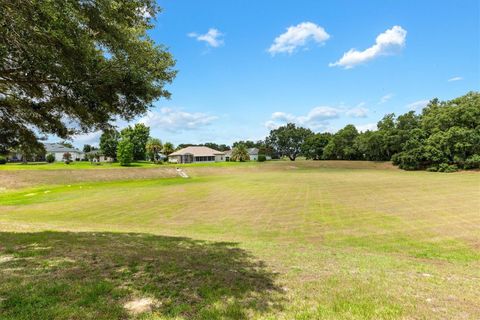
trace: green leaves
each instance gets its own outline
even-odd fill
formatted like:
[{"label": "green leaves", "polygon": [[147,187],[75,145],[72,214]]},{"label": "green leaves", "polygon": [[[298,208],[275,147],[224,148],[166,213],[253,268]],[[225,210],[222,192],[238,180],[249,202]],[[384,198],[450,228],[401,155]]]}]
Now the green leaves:
[{"label": "green leaves", "polygon": [[164,89],[164,85],[172,81],[176,73],[172,68],[176,62],[163,46],[155,45],[146,32],[152,26],[150,21],[159,9],[154,0],[68,0],[64,1],[13,0],[0,2],[0,148],[14,147],[22,143],[35,144],[37,134],[54,134],[65,139],[75,133],[110,128],[110,121],[117,117],[129,120],[145,112],[156,99],[169,97],[170,93]]}]

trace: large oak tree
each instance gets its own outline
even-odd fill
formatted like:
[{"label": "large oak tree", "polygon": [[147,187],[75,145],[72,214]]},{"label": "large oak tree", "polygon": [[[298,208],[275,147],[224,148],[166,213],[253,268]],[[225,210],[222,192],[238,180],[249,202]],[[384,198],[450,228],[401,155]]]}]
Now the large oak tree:
[{"label": "large oak tree", "polygon": [[130,120],[146,111],[156,99],[169,97],[170,93],[165,89],[165,85],[173,80],[176,72],[172,70],[175,61],[165,47],[155,44],[146,32],[153,27],[152,21],[159,9],[154,0],[1,0],[0,8],[0,150],[27,144],[36,145],[38,136],[53,134],[65,139],[76,133],[110,128],[113,119],[120,118]]}]

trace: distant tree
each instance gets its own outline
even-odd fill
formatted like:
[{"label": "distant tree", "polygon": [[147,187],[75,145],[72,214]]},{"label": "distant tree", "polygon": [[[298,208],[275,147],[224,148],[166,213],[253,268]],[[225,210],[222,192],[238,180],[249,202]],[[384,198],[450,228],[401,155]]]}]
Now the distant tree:
[{"label": "distant tree", "polygon": [[146,154],[146,145],[149,138],[150,131],[149,127],[148,127],[141,123],[137,123],[133,127],[129,126],[121,131],[122,139],[129,139],[133,146],[133,154],[134,160],[145,160]]},{"label": "distant tree", "polygon": [[230,159],[232,161],[238,161],[242,162],[250,160],[250,158],[247,149],[244,145],[238,144],[234,149],[233,147],[232,153]]},{"label": "distant tree", "polygon": [[242,141],[237,141],[232,144],[233,149],[234,148],[240,145],[242,145],[246,147],[247,148],[256,148],[260,147],[263,142],[261,141],[259,141],[255,142],[250,140],[244,140],[246,141],[240,140]]},{"label": "distant tree", "polygon": [[333,135],[324,149],[324,156],[326,159],[345,160],[355,160],[359,158],[359,153],[355,146],[354,142],[359,133],[358,132],[354,125],[349,124],[339,131]]},{"label": "distant tree", "polygon": [[186,143],[188,144],[179,144],[175,149],[175,150],[179,150],[190,146],[197,146],[194,144],[190,144]]},{"label": "distant tree", "polygon": [[53,163],[55,160],[55,158],[54,154],[50,153],[46,155],[46,161],[49,163]]},{"label": "distant tree", "polygon": [[60,141],[62,142],[58,143],[66,147],[70,148],[74,148],[73,144],[69,142],[64,140],[65,141]]},{"label": "distant tree", "polygon": [[174,150],[174,145],[170,142],[165,142],[163,145],[163,147],[162,152],[166,155],[168,156],[169,154],[173,153],[175,149]]},{"label": "distant tree", "polygon": [[288,124],[277,129],[271,130],[269,135],[266,140],[266,144],[271,147],[275,150],[282,156],[288,156],[291,161],[295,161],[296,157],[301,153],[301,147],[306,139],[314,134],[310,129],[299,127],[292,123]]},{"label": "distant tree", "polygon": [[70,163],[72,159],[72,155],[68,152],[67,152],[63,154],[63,159],[66,164],[69,164]]},{"label": "distant tree", "polygon": [[389,160],[385,155],[383,151],[383,143],[384,141],[381,132],[377,131],[369,131],[361,133],[355,138],[354,143],[354,148],[359,152],[360,159],[376,161]]},{"label": "distant tree", "polygon": [[44,145],[41,143],[32,143],[28,142],[30,143],[22,143],[17,146],[14,150],[18,153],[22,155],[22,161],[23,163],[27,163],[29,161],[34,161],[44,156],[46,152]]},{"label": "distant tree", "polygon": [[330,140],[332,135],[329,133],[318,133],[307,137],[301,147],[301,151],[304,156],[308,159],[319,160],[323,158],[323,150]]},{"label": "distant tree", "polygon": [[109,158],[116,159],[117,157],[117,148],[120,137],[120,134],[115,129],[111,129],[103,132],[100,138],[100,149],[106,157],[111,157]]},{"label": "distant tree", "polygon": [[90,152],[91,150],[92,152],[92,146],[89,144],[84,144],[83,148],[83,152],[86,153]]},{"label": "distant tree", "polygon": [[120,163],[121,166],[129,166],[134,159],[133,156],[133,149],[134,147],[132,142],[127,138],[123,138],[119,141],[117,151],[117,158]]},{"label": "distant tree", "polygon": [[118,117],[129,120],[146,112],[154,100],[171,95],[164,89],[165,85],[173,80],[175,73],[172,69],[175,61],[163,46],[154,44],[147,31],[153,28],[153,22],[159,9],[155,0],[138,0],[126,1],[97,0],[41,1],[9,0],[0,2],[0,125],[0,149],[16,148],[21,144],[32,146],[38,142],[37,132],[41,136],[49,134],[65,139],[77,133],[109,128],[111,119]]},{"label": "distant tree", "polygon": [[153,138],[149,138],[146,145],[146,150],[149,160],[156,162],[158,161],[158,152],[159,154],[163,147],[161,140],[159,139]]}]

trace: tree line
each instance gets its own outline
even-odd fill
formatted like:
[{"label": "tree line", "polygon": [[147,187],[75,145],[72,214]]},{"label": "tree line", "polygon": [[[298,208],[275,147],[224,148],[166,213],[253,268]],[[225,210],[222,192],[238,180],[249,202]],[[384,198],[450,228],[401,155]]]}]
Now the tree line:
[{"label": "tree line", "polygon": [[471,169],[480,167],[480,92],[470,92],[463,96],[447,101],[431,100],[421,113],[417,114],[413,111],[397,116],[393,113],[385,115],[377,124],[377,130],[368,130],[364,132],[359,132],[354,125],[349,124],[335,133],[314,133],[310,129],[299,127],[291,123],[273,130],[266,139],[266,143],[277,155],[289,157],[293,162],[297,156],[302,155],[308,159],[321,160],[354,160],[391,161],[404,170],[455,171],[459,169]]}]

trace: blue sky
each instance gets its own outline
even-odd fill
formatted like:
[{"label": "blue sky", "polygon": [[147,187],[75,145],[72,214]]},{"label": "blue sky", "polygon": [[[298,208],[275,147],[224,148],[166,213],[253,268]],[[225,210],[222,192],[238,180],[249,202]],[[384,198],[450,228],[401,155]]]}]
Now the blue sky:
[{"label": "blue sky", "polygon": [[[450,99],[480,88],[480,50],[479,1],[473,1],[259,1],[234,1],[158,0],[163,9],[150,33],[155,42],[166,45],[177,61],[178,76],[168,88],[172,94],[171,100],[160,100],[146,117],[138,120],[151,126],[152,136],[175,143],[200,143],[209,141],[228,144],[241,139],[262,139],[268,134],[269,129],[290,121],[311,128],[315,131],[335,131],[352,122],[360,129],[374,128],[377,121],[386,113],[402,114],[412,108],[420,109],[430,98]],[[98,136],[90,135],[79,138],[76,144],[86,143]]]}]

